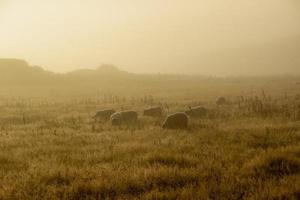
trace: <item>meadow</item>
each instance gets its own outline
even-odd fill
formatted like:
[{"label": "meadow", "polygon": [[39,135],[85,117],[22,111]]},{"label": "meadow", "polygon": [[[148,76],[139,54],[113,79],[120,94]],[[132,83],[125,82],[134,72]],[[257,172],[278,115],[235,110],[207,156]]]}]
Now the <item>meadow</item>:
[{"label": "meadow", "polygon": [[[1,94],[0,103],[0,199],[6,200],[19,199],[192,199],[300,199],[300,94],[299,85],[295,84],[284,86],[278,82],[268,87],[260,85],[251,89],[244,87],[237,81],[226,85],[222,82],[219,87],[209,87],[205,85],[179,89],[174,85],[167,90],[162,87],[154,89],[142,90],[136,94],[98,94],[94,96],[81,95],[64,97],[51,94],[51,97],[32,97],[21,95]],[[164,118],[154,119],[142,116],[142,110],[152,105],[162,105],[166,114],[186,110],[188,105],[193,106],[200,105],[206,107],[209,111],[207,115],[200,119],[190,119],[188,130],[162,130],[161,125]],[[92,118],[96,111],[103,108],[126,109],[136,110],[139,114],[139,123],[133,126],[112,127],[109,122],[100,124]],[[217,106],[214,99],[223,94],[229,102],[225,105]]]}]

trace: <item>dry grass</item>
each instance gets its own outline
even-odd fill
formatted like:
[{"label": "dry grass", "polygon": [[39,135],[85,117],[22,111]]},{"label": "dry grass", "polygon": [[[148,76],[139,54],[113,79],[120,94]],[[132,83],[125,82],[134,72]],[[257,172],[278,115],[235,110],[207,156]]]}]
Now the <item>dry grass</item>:
[{"label": "dry grass", "polygon": [[[272,109],[251,110],[253,105],[250,101],[242,102],[244,107],[240,107],[237,102],[219,108],[207,103],[211,113],[201,120],[192,120],[189,129],[185,131],[170,131],[162,130],[159,126],[161,119],[157,120],[141,117],[138,125],[133,127],[112,128],[109,124],[103,124],[95,123],[91,117],[99,106],[99,102],[87,101],[47,103],[41,103],[23,100],[21,105],[18,101],[5,103],[1,106],[0,131],[0,199],[128,199],[300,199],[300,128],[298,118],[294,115],[296,110],[284,108],[285,112],[277,111],[282,106],[265,100],[264,105],[268,103],[272,105]],[[133,104],[127,102],[126,106],[140,111],[145,105],[137,102]],[[176,110],[183,110],[187,102],[177,102],[169,109]],[[107,104],[100,107],[121,107],[117,104]],[[293,105],[297,103],[291,100],[287,105]]]}]

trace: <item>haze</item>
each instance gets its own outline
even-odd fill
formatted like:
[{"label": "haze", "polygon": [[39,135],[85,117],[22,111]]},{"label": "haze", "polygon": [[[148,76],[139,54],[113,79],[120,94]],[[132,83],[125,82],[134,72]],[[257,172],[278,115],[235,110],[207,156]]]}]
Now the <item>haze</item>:
[{"label": "haze", "polygon": [[112,63],[127,71],[142,73],[178,73],[216,75],[248,75],[289,74],[300,73],[300,10],[300,4],[298,0],[187,0],[90,0],[83,1],[75,0],[0,0],[0,57],[26,59],[30,64],[42,66],[46,69],[58,72],[65,72],[80,68],[94,68],[103,63]]}]

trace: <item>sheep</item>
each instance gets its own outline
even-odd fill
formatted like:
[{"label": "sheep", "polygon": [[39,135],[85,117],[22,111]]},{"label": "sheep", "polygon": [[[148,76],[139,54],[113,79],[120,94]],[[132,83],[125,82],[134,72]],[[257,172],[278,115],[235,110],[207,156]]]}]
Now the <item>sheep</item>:
[{"label": "sheep", "polygon": [[112,126],[118,126],[126,124],[135,124],[137,122],[138,118],[138,113],[134,111],[119,111],[121,112],[117,112],[113,114],[112,114],[110,118]]},{"label": "sheep", "polygon": [[162,128],[165,129],[186,129],[188,126],[188,117],[185,113],[181,112],[177,112],[179,113],[175,113],[168,116],[167,117],[163,124]]},{"label": "sheep", "polygon": [[163,109],[159,106],[155,107],[152,107],[144,110],[144,116],[155,117],[161,117],[163,113]]},{"label": "sheep", "polygon": [[109,120],[111,115],[115,113],[116,111],[112,109],[106,109],[104,110],[98,111],[96,115],[93,117],[96,121],[98,120],[103,121],[107,121]]},{"label": "sheep", "polygon": [[208,110],[205,108],[200,106],[198,107],[189,107],[189,110],[185,111],[185,115],[186,113],[189,117],[196,118],[200,118],[204,116],[208,113]]}]

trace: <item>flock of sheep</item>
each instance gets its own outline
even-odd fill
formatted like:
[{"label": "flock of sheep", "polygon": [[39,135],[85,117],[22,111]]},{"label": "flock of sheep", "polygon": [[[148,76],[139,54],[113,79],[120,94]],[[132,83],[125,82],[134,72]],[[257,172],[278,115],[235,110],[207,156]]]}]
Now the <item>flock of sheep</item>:
[{"label": "flock of sheep", "polygon": [[[206,108],[200,106],[198,107],[189,107],[189,109],[184,112],[178,112],[168,115],[164,121],[162,125],[162,129],[184,129],[188,128],[189,117],[194,118],[200,118],[206,115],[208,111]],[[135,125],[138,121],[138,112],[130,110],[126,111],[116,111],[112,109],[107,109],[105,110],[98,111],[94,118],[97,121],[106,121],[104,122],[110,121],[112,126],[131,125]],[[152,107],[144,110],[143,115],[148,117],[157,118],[161,118],[164,112],[162,106],[155,106],[157,107]],[[217,105],[223,105],[227,104],[227,100],[223,97],[219,97],[216,102]]]},{"label": "flock of sheep", "polygon": [[[204,116],[207,112],[207,109],[203,107],[196,107],[192,108],[190,107],[187,111],[183,112],[179,112],[168,115],[164,121],[162,127],[164,129],[184,129],[188,127],[188,123],[189,117],[191,117],[195,118]],[[126,111],[122,111],[116,112],[115,110],[111,109],[105,109],[107,110],[102,110],[97,112],[97,114],[93,117],[98,121],[110,121],[112,126],[118,126],[132,124],[136,124],[138,120],[138,113],[135,111],[130,110]],[[144,110],[143,115],[149,117],[157,118],[161,118],[163,115],[163,108],[160,106],[155,106],[157,107],[152,107]]]}]

